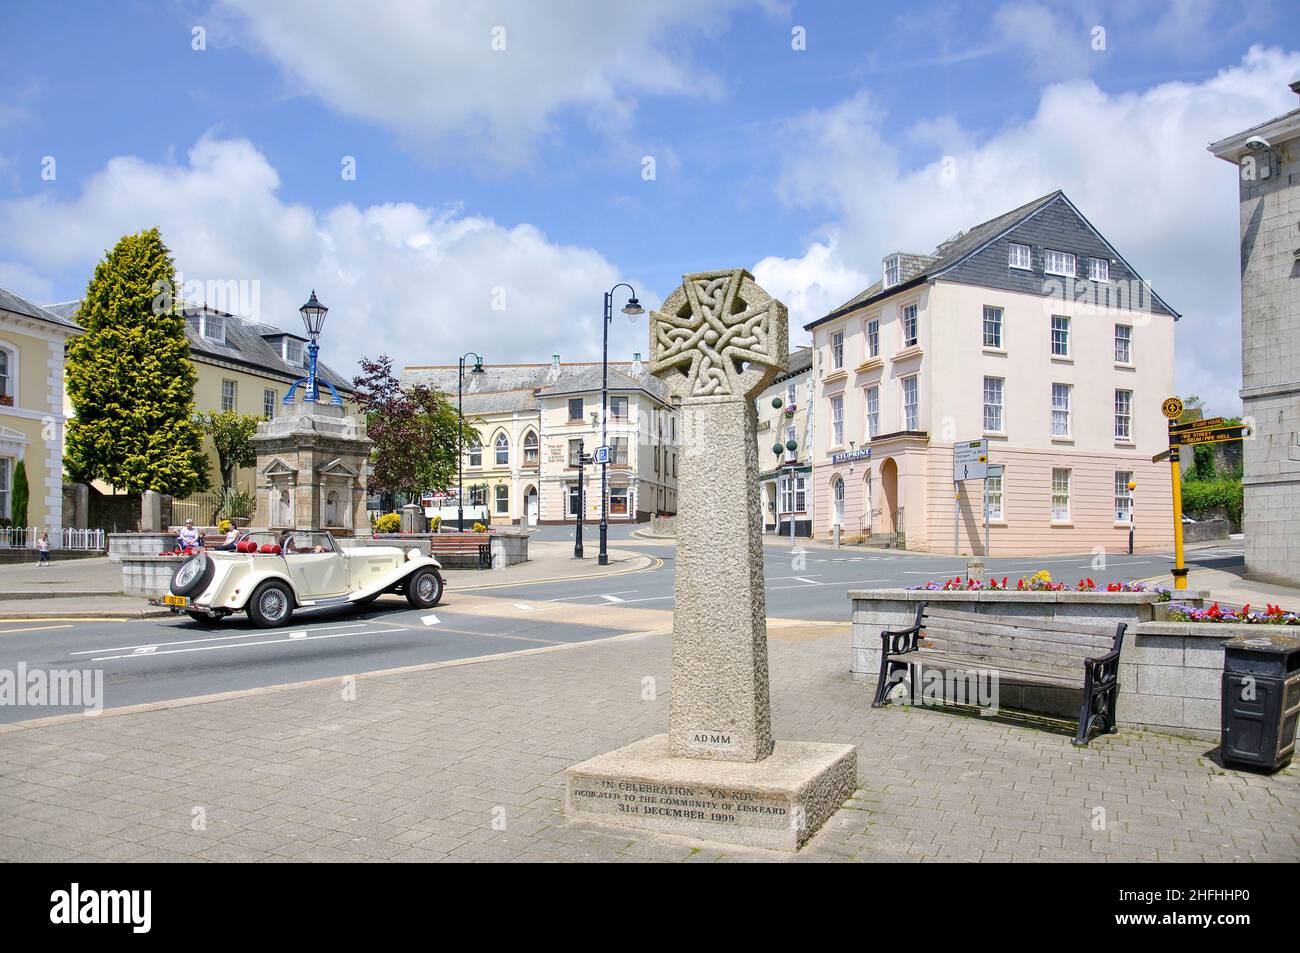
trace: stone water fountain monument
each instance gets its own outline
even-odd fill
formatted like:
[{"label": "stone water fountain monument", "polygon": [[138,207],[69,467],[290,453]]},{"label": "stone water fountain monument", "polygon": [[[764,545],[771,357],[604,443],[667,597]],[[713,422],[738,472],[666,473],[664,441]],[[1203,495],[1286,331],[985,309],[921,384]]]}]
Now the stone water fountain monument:
[{"label": "stone water fountain monument", "polygon": [[680,456],[671,705],[668,733],[646,738],[567,769],[566,811],[571,817],[752,846],[796,850],[856,789],[856,750],[852,745],[773,741],[770,718],[766,616],[755,428],[755,397],[787,365],[788,353],[787,311],[742,269],[688,274],[651,320],[651,368],[680,403],[683,441]]}]

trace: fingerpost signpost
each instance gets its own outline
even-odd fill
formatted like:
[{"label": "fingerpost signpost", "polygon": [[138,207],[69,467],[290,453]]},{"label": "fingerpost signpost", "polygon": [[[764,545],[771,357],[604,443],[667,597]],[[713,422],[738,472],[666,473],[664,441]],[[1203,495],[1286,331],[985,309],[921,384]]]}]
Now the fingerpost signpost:
[{"label": "fingerpost signpost", "polygon": [[1177,423],[1185,411],[1184,403],[1177,397],[1169,397],[1162,403],[1162,413],[1168,420],[1169,449],[1153,457],[1153,463],[1168,458],[1171,468],[1175,553],[1175,566],[1172,572],[1175,590],[1187,589],[1187,570],[1184,560],[1184,540],[1183,536],[1180,452],[1181,447],[1241,440],[1249,435],[1249,428],[1242,424],[1232,424],[1226,418],[1220,417]]}]

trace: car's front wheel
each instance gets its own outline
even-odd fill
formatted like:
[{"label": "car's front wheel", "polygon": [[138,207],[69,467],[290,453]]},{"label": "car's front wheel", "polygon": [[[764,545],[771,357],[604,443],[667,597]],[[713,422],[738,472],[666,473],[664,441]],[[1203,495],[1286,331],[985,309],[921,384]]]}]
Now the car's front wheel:
[{"label": "car's front wheel", "polygon": [[279,627],[287,623],[292,615],[294,600],[291,590],[282,582],[273,580],[262,583],[250,598],[247,607],[249,617],[258,627],[269,628]]},{"label": "car's front wheel", "polygon": [[431,567],[424,567],[419,569],[408,578],[405,585],[405,592],[407,600],[412,607],[418,609],[425,609],[434,607],[440,602],[443,592],[443,580],[439,573]]}]

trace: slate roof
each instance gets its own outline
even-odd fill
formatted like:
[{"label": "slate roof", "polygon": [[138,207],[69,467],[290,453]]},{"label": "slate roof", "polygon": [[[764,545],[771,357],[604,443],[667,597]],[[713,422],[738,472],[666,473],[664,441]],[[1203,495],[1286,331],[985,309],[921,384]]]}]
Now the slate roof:
[{"label": "slate roof", "polygon": [[[494,408],[473,411],[483,413],[537,409],[536,396],[555,396],[600,391],[602,366],[597,361],[555,365],[551,363],[496,365],[485,364],[483,374],[472,374],[467,366],[464,378],[465,411],[470,414],[471,398],[484,398],[480,406]],[[609,390],[616,391],[643,389],[666,404],[670,399],[665,385],[649,373],[648,364],[642,361],[639,373],[633,374],[633,362],[609,362]],[[441,391],[454,401],[457,395],[458,369],[457,365],[408,367],[401,375],[404,382],[425,384]]]},{"label": "slate roof", "polygon": [[824,322],[841,316],[877,298],[923,282],[926,278],[946,269],[979,249],[1005,231],[1057,199],[1064,196],[1063,191],[1057,190],[969,229],[954,239],[942,244],[929,256],[905,256],[920,260],[921,270],[885,290],[881,279],[852,299],[835,309],[829,314],[805,326],[810,329]]},{"label": "slate roof", "polygon": [[63,315],[53,310],[37,305],[6,289],[0,288],[0,309],[49,323],[68,330],[80,330],[76,324]]},{"label": "slate roof", "polygon": [[[268,373],[291,382],[305,376],[306,370],[282,359],[280,348],[268,342],[267,338],[291,337],[306,340],[301,334],[206,307],[200,310],[225,317],[225,344],[201,336],[198,324],[199,307],[187,305],[186,333],[192,354],[201,357],[205,356],[243,366],[254,372]],[[352,394],[354,389],[350,380],[324,363],[318,361],[318,376],[323,380],[329,380],[341,393]],[[68,320],[78,313],[81,304],[79,300],[47,306],[47,310]]]},{"label": "slate roof", "polygon": [[[532,390],[509,390],[497,392],[466,394],[463,399],[463,409],[466,416],[517,412],[526,413],[537,413],[538,403]],[[456,398],[453,393],[451,399],[454,405]]]}]

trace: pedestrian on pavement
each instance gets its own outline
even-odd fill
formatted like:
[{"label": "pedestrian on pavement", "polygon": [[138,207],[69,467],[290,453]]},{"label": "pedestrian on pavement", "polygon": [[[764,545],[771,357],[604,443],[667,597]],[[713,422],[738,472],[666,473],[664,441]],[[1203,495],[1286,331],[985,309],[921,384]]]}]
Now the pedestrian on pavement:
[{"label": "pedestrian on pavement", "polygon": [[50,546],[48,532],[43,532],[37,544],[38,554],[38,568],[43,568],[50,564]]}]

